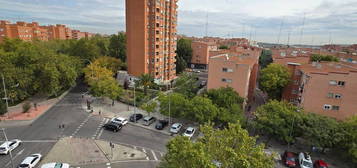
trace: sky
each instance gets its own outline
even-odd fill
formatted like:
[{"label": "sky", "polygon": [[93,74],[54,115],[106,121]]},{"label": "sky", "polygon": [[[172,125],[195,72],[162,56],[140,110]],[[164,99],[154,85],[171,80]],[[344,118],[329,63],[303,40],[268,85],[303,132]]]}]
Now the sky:
[{"label": "sky", "polygon": [[[317,45],[333,43],[334,44],[350,44],[357,43],[357,0],[179,0],[178,23],[178,33],[183,35],[201,37],[206,35],[226,38],[237,37],[244,37],[255,41],[288,44],[308,44]],[[0,0],[0,20],[8,20],[13,22],[20,20],[29,22],[36,21],[43,25],[52,24],[65,24],[74,29],[105,34],[111,34],[121,31],[125,31],[125,0]]]}]

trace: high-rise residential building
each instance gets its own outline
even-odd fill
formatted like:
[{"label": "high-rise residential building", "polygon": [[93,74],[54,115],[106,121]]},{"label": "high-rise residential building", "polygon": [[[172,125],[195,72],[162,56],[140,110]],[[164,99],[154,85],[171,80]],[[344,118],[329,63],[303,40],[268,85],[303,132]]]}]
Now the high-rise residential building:
[{"label": "high-rise residential building", "polygon": [[177,43],[177,4],[178,0],[126,0],[126,24],[127,46],[127,54],[128,74],[134,76],[139,76],[142,74],[150,74],[158,82],[166,82],[170,81],[176,77],[176,67],[175,62]]}]

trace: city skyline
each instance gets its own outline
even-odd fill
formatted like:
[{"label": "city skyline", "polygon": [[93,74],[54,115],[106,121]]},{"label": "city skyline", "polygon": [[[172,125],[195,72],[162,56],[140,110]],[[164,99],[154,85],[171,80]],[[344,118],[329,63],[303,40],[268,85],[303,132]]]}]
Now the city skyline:
[{"label": "city skyline", "polygon": [[[318,0],[313,2],[305,0],[297,2],[290,1],[276,0],[262,2],[257,0],[250,1],[238,0],[226,0],[219,3],[213,0],[205,0],[205,4],[198,0],[180,0],[178,4],[179,5],[178,18],[178,33],[190,36],[196,36],[201,37],[206,35],[206,24],[208,20],[207,36],[232,37],[243,37],[258,41],[274,43],[279,42],[284,44],[288,44],[288,37],[290,33],[289,44],[296,44],[298,43],[319,45],[332,43],[337,44],[348,44],[357,43],[355,34],[357,34],[357,0],[331,1]],[[125,5],[124,0],[78,0],[69,2],[65,2],[57,0],[49,0],[45,1],[31,0],[22,1],[18,0],[10,1],[0,0],[0,9],[4,20],[16,21],[21,20],[29,22],[36,21],[46,24],[53,24],[57,23],[69,25],[71,27],[85,31],[102,33],[103,34],[111,34],[121,31],[125,31]]]}]

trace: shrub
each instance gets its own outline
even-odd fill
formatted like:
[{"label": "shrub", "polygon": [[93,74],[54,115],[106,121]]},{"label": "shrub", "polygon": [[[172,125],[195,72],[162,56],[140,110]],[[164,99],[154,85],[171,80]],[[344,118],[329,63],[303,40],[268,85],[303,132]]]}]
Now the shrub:
[{"label": "shrub", "polygon": [[30,102],[26,102],[24,103],[22,109],[23,107],[23,113],[26,113],[30,111],[28,110],[30,110],[32,106],[31,106]]}]

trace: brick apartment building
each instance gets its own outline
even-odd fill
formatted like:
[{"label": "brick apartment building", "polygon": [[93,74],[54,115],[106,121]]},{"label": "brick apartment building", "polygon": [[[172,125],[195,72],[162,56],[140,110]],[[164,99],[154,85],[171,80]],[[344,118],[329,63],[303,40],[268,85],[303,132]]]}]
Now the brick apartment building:
[{"label": "brick apartment building", "polygon": [[292,82],[284,89],[283,98],[284,99],[304,108],[307,112],[311,112],[335,118],[339,120],[343,120],[357,114],[357,102],[356,104],[357,96],[357,68],[345,64],[332,62],[316,63],[302,65],[294,63],[289,63],[289,68],[292,73]]},{"label": "brick apartment building", "polygon": [[170,81],[176,77],[176,67],[175,62],[177,43],[177,29],[176,31],[177,23],[177,0],[126,0],[126,14],[127,54],[128,74],[134,76],[139,76],[142,74],[150,74],[155,78],[156,82],[166,82]]},{"label": "brick apartment building", "polygon": [[208,67],[210,52],[212,51],[216,51],[218,50],[218,46],[216,43],[212,42],[194,41],[191,43],[192,51],[191,68],[201,68],[205,69]]},{"label": "brick apartment building", "polygon": [[[21,39],[25,41],[31,41],[36,39],[44,41],[52,40],[57,39],[63,40],[70,39],[78,39],[86,37],[91,37],[93,34],[85,32],[81,32],[77,30],[72,30],[64,25],[59,24],[55,25],[44,26],[40,26],[38,22],[34,22],[30,23],[22,22],[19,21],[13,24],[8,21],[0,20],[0,43],[5,37],[10,38],[16,38]],[[72,33],[73,31],[82,33],[84,35],[78,35]]]},{"label": "brick apartment building", "polygon": [[246,52],[243,52],[231,51],[224,54],[213,56],[209,58],[208,75],[208,82],[207,89],[214,89],[227,86],[231,87],[241,96],[248,102],[253,100],[256,84],[258,72],[259,64],[259,58],[261,51],[260,49],[250,50],[246,49]]}]

